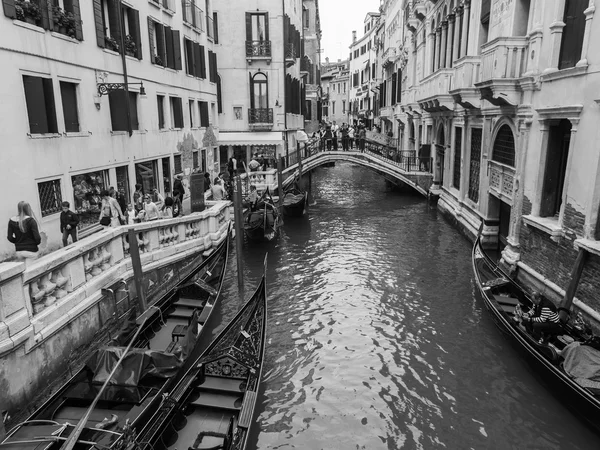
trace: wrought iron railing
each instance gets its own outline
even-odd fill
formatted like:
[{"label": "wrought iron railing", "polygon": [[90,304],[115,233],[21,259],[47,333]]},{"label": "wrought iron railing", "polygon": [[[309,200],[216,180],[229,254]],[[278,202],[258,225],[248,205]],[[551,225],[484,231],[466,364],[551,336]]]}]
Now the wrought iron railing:
[{"label": "wrought iron railing", "polygon": [[192,0],[182,0],[183,21],[188,24],[203,31],[204,31],[203,10],[196,6]]},{"label": "wrought iron railing", "polygon": [[250,41],[246,41],[246,57],[271,57],[271,41],[267,40],[252,40]]},{"label": "wrought iron railing", "polygon": [[248,120],[249,124],[273,124],[273,108],[248,108]]}]

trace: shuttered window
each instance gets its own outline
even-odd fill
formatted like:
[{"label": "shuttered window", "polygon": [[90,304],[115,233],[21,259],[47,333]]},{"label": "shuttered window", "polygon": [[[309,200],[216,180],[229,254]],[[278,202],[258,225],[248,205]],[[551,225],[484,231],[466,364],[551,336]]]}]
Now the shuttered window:
[{"label": "shuttered window", "polygon": [[391,106],[395,103],[396,99],[397,79],[397,74],[393,72],[391,82],[391,91],[390,106]]},{"label": "shuttered window", "polygon": [[209,81],[215,83],[216,83],[217,79],[217,54],[209,50],[208,54],[209,56]]},{"label": "shuttered window", "polygon": [[176,174],[181,173],[183,172],[182,167],[182,156],[180,155],[174,155],[174,173]]},{"label": "shuttered window", "polygon": [[52,79],[24,75],[23,79],[30,132],[31,134],[58,133]]},{"label": "shuttered window", "polygon": [[80,132],[80,127],[78,119],[77,98],[77,85],[72,83],[60,81],[61,95],[66,132]]},{"label": "shuttered window", "polygon": [[217,104],[218,112],[219,114],[223,112],[222,105],[222,94],[221,77],[217,75]]},{"label": "shuttered window", "polygon": [[194,55],[194,44],[191,40],[184,38],[184,49],[186,64],[186,74],[196,76],[195,60]]},{"label": "shuttered window", "polygon": [[209,125],[209,115],[208,104],[207,102],[199,101],[200,121],[200,127],[208,127]]},{"label": "shuttered window", "polygon": [[461,166],[462,137],[463,127],[455,127],[454,157],[453,172],[453,187],[460,190]]},{"label": "shuttered window", "polygon": [[183,111],[181,98],[177,97],[170,97],[171,112],[172,122],[172,128],[179,129],[184,128]]},{"label": "shuttered window", "polygon": [[562,32],[562,36],[559,60],[559,69],[574,67],[581,58],[586,22],[584,12],[589,5],[589,0],[566,0],[563,20],[565,24]]},{"label": "shuttered window", "polygon": [[164,110],[164,99],[165,97],[161,95],[157,95],[157,109],[158,115],[159,129],[163,129],[166,128]]},{"label": "shuttered window", "polygon": [[218,16],[217,12],[213,12],[213,16],[214,32],[214,43],[217,44],[219,43],[218,21]]},{"label": "shuttered window", "polygon": [[398,68],[397,75],[397,84],[396,99],[396,103],[401,103],[401,96],[402,98],[401,91],[401,87],[402,71],[399,69]]},{"label": "shuttered window", "polygon": [[190,128],[193,128],[195,125],[194,117],[195,105],[195,101],[191,99],[188,102],[189,110],[190,124]]}]

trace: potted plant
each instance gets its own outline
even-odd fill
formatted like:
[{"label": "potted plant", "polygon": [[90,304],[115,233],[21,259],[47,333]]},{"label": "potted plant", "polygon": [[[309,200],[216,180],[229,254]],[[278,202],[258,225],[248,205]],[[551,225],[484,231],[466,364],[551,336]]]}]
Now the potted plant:
[{"label": "potted plant", "polygon": [[39,6],[31,1],[26,1],[20,0],[15,2],[15,6],[19,6],[22,9],[24,18],[27,23],[33,24],[37,24],[41,18],[41,11]]},{"label": "potted plant", "polygon": [[137,47],[136,43],[131,35],[126,35],[125,40],[125,51],[127,55],[131,56],[135,56],[135,55],[137,51]]},{"label": "potted plant", "polygon": [[154,55],[154,60],[155,64],[162,66],[164,66],[164,64],[161,57],[158,55]]},{"label": "potted plant", "polygon": [[20,21],[25,21],[25,18],[23,8],[18,4],[15,5],[16,15],[16,19]]},{"label": "potted plant", "polygon": [[69,36],[70,37],[75,38],[76,34],[76,19],[74,14],[70,12],[66,12],[63,17],[63,24],[65,28],[65,34]]},{"label": "potted plant", "polygon": [[118,52],[119,50],[119,46],[117,42],[114,38],[107,36],[105,36],[105,43],[107,48],[114,51]]}]

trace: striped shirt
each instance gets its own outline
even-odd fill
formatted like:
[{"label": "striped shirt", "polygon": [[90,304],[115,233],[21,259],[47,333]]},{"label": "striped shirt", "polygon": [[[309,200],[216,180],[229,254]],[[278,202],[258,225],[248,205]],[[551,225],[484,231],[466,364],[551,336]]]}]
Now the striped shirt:
[{"label": "striped shirt", "polygon": [[546,322],[559,323],[560,321],[558,314],[547,307],[543,307],[539,316],[533,317],[531,319],[532,322],[544,323]]}]

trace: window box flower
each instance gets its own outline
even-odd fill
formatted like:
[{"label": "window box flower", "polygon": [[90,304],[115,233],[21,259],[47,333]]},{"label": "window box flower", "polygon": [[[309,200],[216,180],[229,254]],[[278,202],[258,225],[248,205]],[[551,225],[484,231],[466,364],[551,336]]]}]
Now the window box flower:
[{"label": "window box flower", "polygon": [[24,19],[25,22],[37,25],[41,19],[41,10],[39,6],[31,1],[17,0],[15,3],[15,7],[21,9],[23,19],[19,19],[19,14],[17,11],[17,17],[20,21]]},{"label": "window box flower", "polygon": [[107,48],[114,51],[119,52],[119,45],[115,39],[111,37],[107,36],[105,36],[105,40],[106,48]]},{"label": "window box flower", "polygon": [[132,56],[136,56],[137,52],[137,45],[135,41],[131,35],[126,35],[125,40],[125,51],[127,55]]}]

